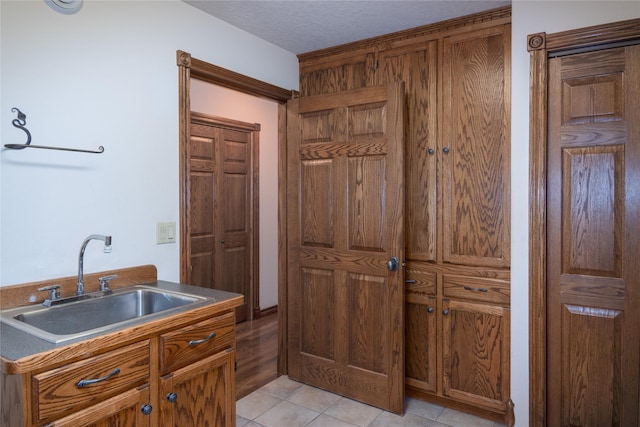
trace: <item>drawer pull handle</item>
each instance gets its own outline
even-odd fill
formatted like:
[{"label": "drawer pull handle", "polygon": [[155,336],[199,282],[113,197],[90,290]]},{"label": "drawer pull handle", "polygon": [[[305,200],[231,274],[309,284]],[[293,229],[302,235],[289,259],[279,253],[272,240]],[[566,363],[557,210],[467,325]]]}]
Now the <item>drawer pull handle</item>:
[{"label": "drawer pull handle", "polygon": [[194,346],[204,343],[214,338],[215,338],[216,334],[215,332],[212,332],[205,338],[198,340],[193,340],[189,341],[188,345],[191,347]]},{"label": "drawer pull handle", "polygon": [[478,288],[467,286],[465,284],[464,288],[465,290],[477,292],[484,292],[484,293],[488,292],[488,289],[486,288]]},{"label": "drawer pull handle", "polygon": [[105,381],[111,378],[120,373],[120,369],[116,367],[111,373],[106,376],[101,378],[85,380],[81,380],[76,384],[78,388],[82,388],[86,386],[104,381]]},{"label": "drawer pull handle", "polygon": [[405,283],[409,284],[413,284],[417,283],[417,280],[413,279],[409,279],[405,280]]}]

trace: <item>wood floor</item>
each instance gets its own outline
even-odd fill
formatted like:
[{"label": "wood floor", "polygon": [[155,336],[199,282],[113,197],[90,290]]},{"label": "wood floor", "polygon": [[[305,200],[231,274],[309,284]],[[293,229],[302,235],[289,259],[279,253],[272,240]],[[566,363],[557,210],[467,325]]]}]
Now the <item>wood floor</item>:
[{"label": "wood floor", "polygon": [[277,378],[278,326],[278,314],[274,313],[262,317],[256,320],[242,322],[236,325],[236,361],[237,365],[236,376],[236,399],[239,399]]}]

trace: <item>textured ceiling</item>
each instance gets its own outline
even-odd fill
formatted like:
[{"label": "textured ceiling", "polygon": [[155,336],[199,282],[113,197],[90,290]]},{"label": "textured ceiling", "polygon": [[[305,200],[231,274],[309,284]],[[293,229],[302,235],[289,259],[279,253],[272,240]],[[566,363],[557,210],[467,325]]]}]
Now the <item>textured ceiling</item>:
[{"label": "textured ceiling", "polygon": [[304,53],[424,25],[511,4],[511,1],[484,0],[458,1],[415,0],[411,1],[401,0],[287,0],[182,0],[187,3],[230,24],[295,54]]}]

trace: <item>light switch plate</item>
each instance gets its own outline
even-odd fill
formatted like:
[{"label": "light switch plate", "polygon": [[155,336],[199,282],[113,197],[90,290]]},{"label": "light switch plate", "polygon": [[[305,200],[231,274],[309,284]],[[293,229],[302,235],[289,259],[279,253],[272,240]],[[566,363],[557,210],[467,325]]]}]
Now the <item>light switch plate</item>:
[{"label": "light switch plate", "polygon": [[158,222],[156,228],[156,243],[159,244],[175,243],[176,239],[176,222]]}]

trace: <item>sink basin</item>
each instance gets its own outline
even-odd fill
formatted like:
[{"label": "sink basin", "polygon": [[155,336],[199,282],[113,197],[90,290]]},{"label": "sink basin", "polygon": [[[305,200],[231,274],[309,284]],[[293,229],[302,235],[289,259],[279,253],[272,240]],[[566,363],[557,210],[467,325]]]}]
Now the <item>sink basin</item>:
[{"label": "sink basin", "polygon": [[0,313],[0,321],[51,342],[57,343],[104,331],[115,326],[126,325],[142,317],[165,312],[204,301],[204,297],[140,286],[131,288],[121,289],[109,294],[97,296],[89,299],[57,305],[51,307],[35,306],[22,307],[14,309],[4,310]]}]

